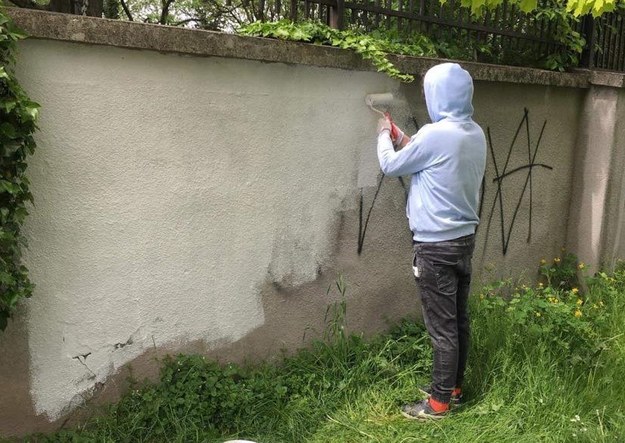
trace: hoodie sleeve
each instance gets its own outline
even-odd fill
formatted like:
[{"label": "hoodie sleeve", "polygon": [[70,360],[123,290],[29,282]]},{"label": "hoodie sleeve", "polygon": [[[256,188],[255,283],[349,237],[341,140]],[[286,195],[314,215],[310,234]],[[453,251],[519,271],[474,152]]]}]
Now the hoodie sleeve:
[{"label": "hoodie sleeve", "polygon": [[411,138],[407,145],[402,149],[396,152],[394,151],[392,142],[388,133],[386,131],[378,136],[377,152],[381,170],[385,175],[392,176],[402,176],[416,173],[424,169],[429,166],[430,157],[427,150],[422,142],[423,139],[421,131]]}]

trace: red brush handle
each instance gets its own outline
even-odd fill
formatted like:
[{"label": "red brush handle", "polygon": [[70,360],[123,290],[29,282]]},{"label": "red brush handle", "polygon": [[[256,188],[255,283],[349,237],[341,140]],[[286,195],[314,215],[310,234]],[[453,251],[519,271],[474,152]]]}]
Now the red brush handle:
[{"label": "red brush handle", "polygon": [[389,112],[385,112],[384,114],[387,120],[390,122],[391,126],[390,135],[392,140],[396,140],[398,138],[399,134],[399,130],[397,126],[394,123]]}]

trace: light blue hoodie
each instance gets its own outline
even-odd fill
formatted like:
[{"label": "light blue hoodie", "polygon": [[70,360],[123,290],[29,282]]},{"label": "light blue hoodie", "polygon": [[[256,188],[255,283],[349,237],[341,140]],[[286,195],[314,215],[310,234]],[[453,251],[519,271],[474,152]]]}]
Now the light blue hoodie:
[{"label": "light blue hoodie", "polygon": [[445,63],[432,67],[425,75],[423,84],[428,113],[433,123],[423,126],[404,148],[395,153],[388,131],[383,131],[378,138],[378,157],[382,171],[388,176],[402,176],[412,174],[407,205],[407,214],[414,241],[433,242],[449,240],[473,234],[479,221],[478,212],[479,192],[485,168],[486,156],[486,140],[483,130],[472,120],[473,110],[472,102],[473,84],[470,74],[456,63]]}]

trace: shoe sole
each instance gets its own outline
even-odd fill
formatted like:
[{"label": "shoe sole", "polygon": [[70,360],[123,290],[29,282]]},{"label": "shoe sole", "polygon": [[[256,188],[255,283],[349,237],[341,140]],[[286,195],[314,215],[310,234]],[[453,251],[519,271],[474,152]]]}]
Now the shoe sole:
[{"label": "shoe sole", "polygon": [[433,421],[440,420],[444,418],[446,414],[436,415],[425,415],[413,416],[404,412],[400,410],[401,415],[408,419],[422,421],[428,421],[432,420]]}]

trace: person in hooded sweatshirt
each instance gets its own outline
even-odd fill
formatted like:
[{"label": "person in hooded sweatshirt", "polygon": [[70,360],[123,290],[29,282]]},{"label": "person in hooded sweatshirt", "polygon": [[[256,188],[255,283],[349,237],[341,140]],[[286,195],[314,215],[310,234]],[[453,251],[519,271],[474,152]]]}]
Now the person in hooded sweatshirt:
[{"label": "person in hooded sweatshirt", "polygon": [[406,212],[413,235],[413,270],[419,291],[425,325],[431,338],[434,354],[431,386],[422,389],[428,399],[404,405],[400,410],[405,417],[419,419],[434,419],[444,417],[449,410],[450,404],[461,402],[463,380],[467,361],[469,334],[468,300],[471,280],[471,263],[474,246],[474,234],[479,221],[478,212],[480,186],[484,175],[486,158],[486,140],[482,128],[472,120],[473,83],[470,74],[456,63],[443,63],[433,67],[424,75],[423,86],[427,109],[432,122],[424,126],[410,139],[388,119],[379,119],[377,152],[381,169],[388,176],[411,176]]}]

